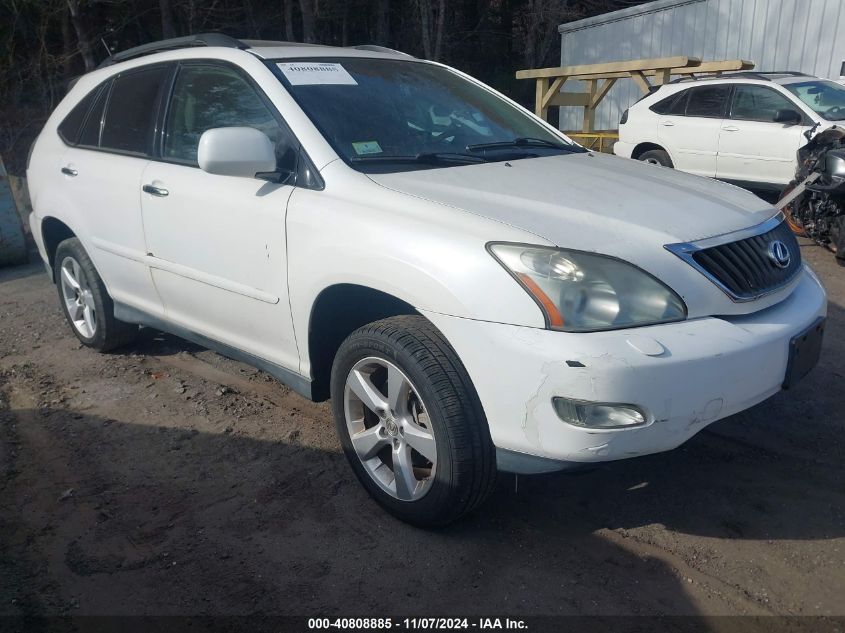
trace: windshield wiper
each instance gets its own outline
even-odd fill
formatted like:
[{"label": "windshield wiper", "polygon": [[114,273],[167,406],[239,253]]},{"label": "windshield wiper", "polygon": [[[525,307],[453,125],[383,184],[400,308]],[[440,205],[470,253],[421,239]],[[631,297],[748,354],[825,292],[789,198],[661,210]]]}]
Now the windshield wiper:
[{"label": "windshield wiper", "polygon": [[538,138],[526,137],[518,137],[508,141],[502,141],[469,145],[465,148],[469,151],[481,151],[491,149],[536,148],[547,148],[571,152],[582,152],[586,150],[576,145],[569,145]]},{"label": "windshield wiper", "polygon": [[482,163],[489,162],[485,158],[475,155],[462,153],[442,152],[427,152],[414,155],[372,155],[351,157],[350,161],[354,162],[379,163],[412,163],[433,164],[456,163]]}]

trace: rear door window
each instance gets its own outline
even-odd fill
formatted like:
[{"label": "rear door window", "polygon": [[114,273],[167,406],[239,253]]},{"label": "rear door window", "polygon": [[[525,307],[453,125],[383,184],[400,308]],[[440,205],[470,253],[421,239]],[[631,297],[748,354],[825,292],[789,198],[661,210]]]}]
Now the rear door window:
[{"label": "rear door window", "polygon": [[138,154],[150,154],[160,92],[170,69],[166,66],[156,66],[132,71],[120,75],[114,81],[108,103],[102,130],[100,146],[105,149]]},{"label": "rear door window", "polygon": [[689,96],[685,112],[686,116],[714,118],[724,118],[730,90],[730,85],[717,85],[715,86],[704,86],[693,88],[689,90]]}]

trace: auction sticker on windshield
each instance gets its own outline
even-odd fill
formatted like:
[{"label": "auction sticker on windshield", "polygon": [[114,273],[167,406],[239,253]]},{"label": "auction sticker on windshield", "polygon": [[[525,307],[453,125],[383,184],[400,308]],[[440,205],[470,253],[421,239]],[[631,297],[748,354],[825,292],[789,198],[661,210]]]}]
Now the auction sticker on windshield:
[{"label": "auction sticker on windshield", "polygon": [[356,81],[340,63],[302,62],[288,62],[286,63],[278,63],[277,65],[291,85],[358,85]]},{"label": "auction sticker on windshield", "polygon": [[357,154],[360,155],[377,154],[382,153],[382,149],[377,141],[367,141],[365,142],[353,142],[352,145]]}]

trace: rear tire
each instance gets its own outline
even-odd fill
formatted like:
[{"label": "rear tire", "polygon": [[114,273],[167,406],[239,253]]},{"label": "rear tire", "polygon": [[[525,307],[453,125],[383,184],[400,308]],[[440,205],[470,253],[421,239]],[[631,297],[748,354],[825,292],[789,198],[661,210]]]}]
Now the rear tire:
[{"label": "rear tire", "polygon": [[138,326],[120,321],[114,317],[114,304],[92,262],[78,238],[70,238],[61,242],[57,248],[54,260],[54,274],[60,302],[64,314],[77,338],[85,345],[102,352],[122,346],[134,339],[138,331]]},{"label": "rear tire", "polygon": [[665,150],[649,150],[640,155],[638,159],[640,161],[655,165],[669,168],[673,168],[673,164],[669,155]]},{"label": "rear tire", "polygon": [[428,527],[448,524],[479,506],[493,490],[497,476],[495,451],[481,404],[465,369],[454,351],[439,331],[422,316],[397,316],[367,325],[353,332],[342,344],[335,357],[331,378],[332,407],[338,434],[345,454],[358,479],[373,498],[390,513],[407,523]]}]

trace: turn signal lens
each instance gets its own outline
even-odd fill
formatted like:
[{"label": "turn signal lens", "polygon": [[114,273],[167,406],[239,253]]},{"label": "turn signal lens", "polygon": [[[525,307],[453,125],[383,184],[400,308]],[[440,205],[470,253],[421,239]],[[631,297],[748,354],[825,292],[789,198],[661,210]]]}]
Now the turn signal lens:
[{"label": "turn signal lens", "polygon": [[560,419],[567,423],[583,428],[608,429],[630,428],[645,425],[647,421],[646,414],[636,406],[627,404],[593,403],[581,401],[560,397],[553,397],[553,404]]}]

